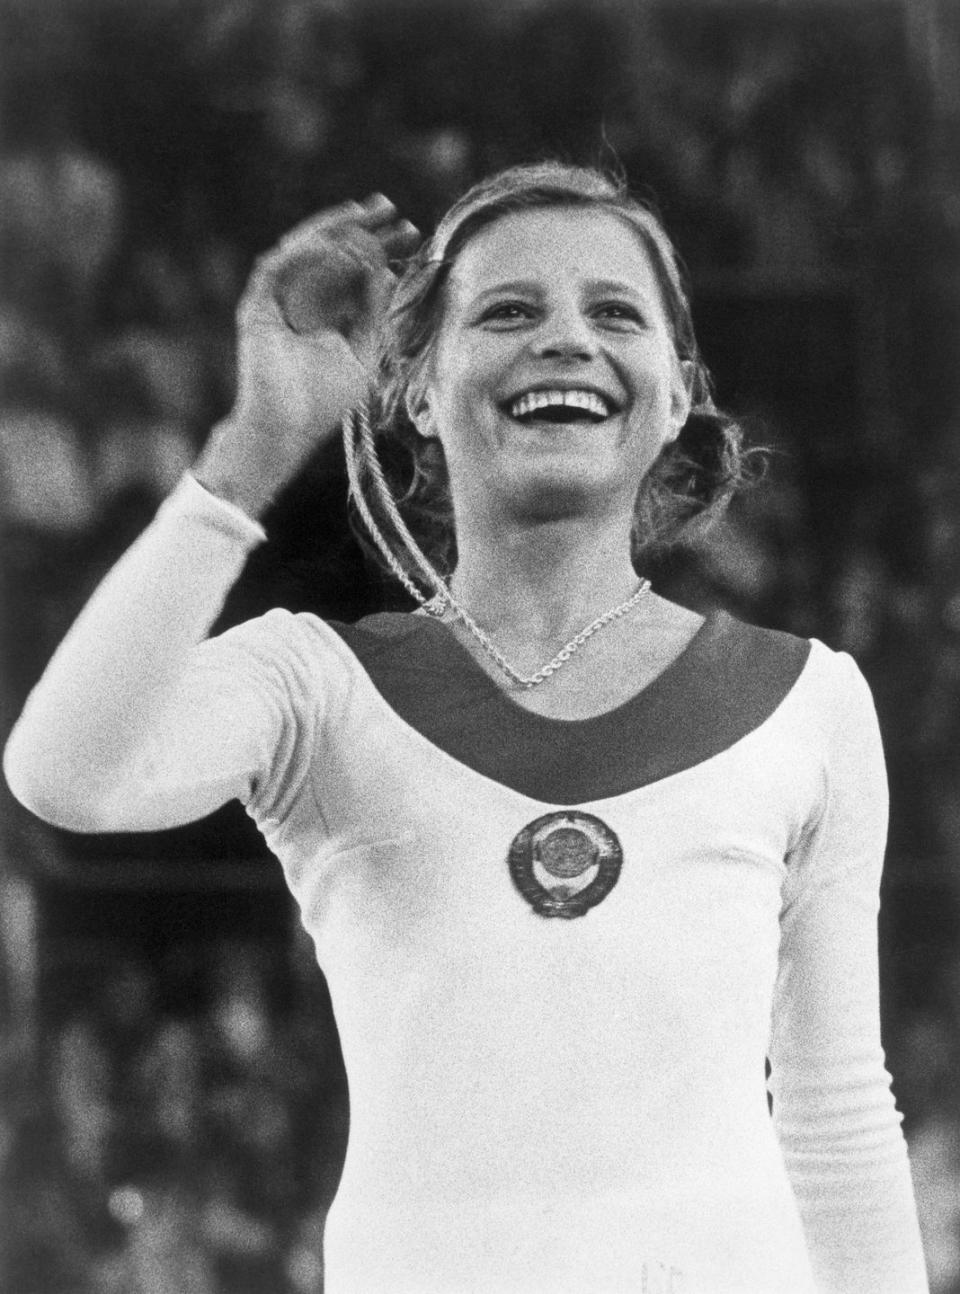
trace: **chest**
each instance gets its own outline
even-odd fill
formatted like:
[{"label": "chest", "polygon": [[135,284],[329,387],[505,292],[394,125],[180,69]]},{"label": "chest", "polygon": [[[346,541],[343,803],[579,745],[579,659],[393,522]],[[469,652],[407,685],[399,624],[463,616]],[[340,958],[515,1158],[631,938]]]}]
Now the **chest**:
[{"label": "chest", "polygon": [[[426,965],[462,966],[464,979],[508,973],[527,983],[546,973],[553,984],[566,983],[572,967],[604,967],[607,977],[618,962],[633,981],[645,959],[681,993],[691,974],[690,995],[706,990],[716,976],[739,977],[744,947],[774,959],[786,862],[817,797],[816,762],[795,745],[787,755],[776,733],[758,733],[706,763],[626,793],[565,808],[518,794],[472,771],[399,722],[383,723],[383,715],[339,752],[318,785],[325,820],[319,829],[315,813],[292,818],[278,849],[308,925],[328,959],[342,955],[368,973],[396,975],[404,964],[419,977]],[[594,886],[581,910],[544,911],[543,892],[579,893],[584,885]],[[610,841],[611,866],[602,860]]]}]

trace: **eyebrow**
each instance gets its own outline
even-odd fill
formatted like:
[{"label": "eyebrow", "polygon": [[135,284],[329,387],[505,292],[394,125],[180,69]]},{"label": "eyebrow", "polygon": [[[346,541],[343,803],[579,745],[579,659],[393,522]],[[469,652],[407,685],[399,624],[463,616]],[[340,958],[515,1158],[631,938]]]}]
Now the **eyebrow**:
[{"label": "eyebrow", "polygon": [[633,296],[642,301],[649,302],[650,298],[647,293],[634,285],[622,280],[610,279],[592,280],[589,285],[591,289],[615,294],[622,293]]},{"label": "eyebrow", "polygon": [[479,302],[488,297],[513,292],[534,294],[539,291],[540,284],[535,280],[511,280],[498,283],[479,292],[474,299]]},{"label": "eyebrow", "polygon": [[[526,280],[518,279],[501,282],[483,290],[477,294],[475,301],[479,303],[490,297],[512,292],[536,295],[541,291],[541,285],[538,280],[530,279]],[[643,302],[650,304],[651,299],[648,294],[624,280],[611,279],[589,280],[584,286],[587,290],[632,296]]]}]

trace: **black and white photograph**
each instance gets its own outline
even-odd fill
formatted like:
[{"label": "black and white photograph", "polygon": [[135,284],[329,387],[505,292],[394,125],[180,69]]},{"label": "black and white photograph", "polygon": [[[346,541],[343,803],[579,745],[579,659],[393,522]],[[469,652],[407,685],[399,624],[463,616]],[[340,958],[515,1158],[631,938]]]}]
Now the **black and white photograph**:
[{"label": "black and white photograph", "polygon": [[0,1291],[4,1294],[960,1294],[960,7],[952,0],[0,0]]}]

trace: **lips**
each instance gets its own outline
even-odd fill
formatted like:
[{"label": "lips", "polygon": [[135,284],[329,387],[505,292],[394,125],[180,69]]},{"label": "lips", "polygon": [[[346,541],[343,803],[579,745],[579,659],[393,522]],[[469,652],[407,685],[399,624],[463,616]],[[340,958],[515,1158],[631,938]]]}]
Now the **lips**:
[{"label": "lips", "polygon": [[609,398],[593,389],[585,388],[544,388],[529,390],[505,402],[504,408],[508,415],[515,420],[525,424],[540,421],[555,423],[585,422],[596,423],[603,421],[617,410]]}]

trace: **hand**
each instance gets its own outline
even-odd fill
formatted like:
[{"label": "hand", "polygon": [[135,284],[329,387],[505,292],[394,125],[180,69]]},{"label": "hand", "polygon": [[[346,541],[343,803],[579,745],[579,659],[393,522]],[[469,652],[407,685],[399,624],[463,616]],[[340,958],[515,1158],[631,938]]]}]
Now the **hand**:
[{"label": "hand", "polygon": [[364,398],[369,389],[380,329],[395,286],[390,260],[412,254],[420,238],[417,231],[382,194],[358,203],[353,201],[314,216],[292,230],[256,264],[238,308],[238,387],[235,406],[204,452],[194,472],[205,485],[258,515],[323,442],[336,433],[344,413]]}]

